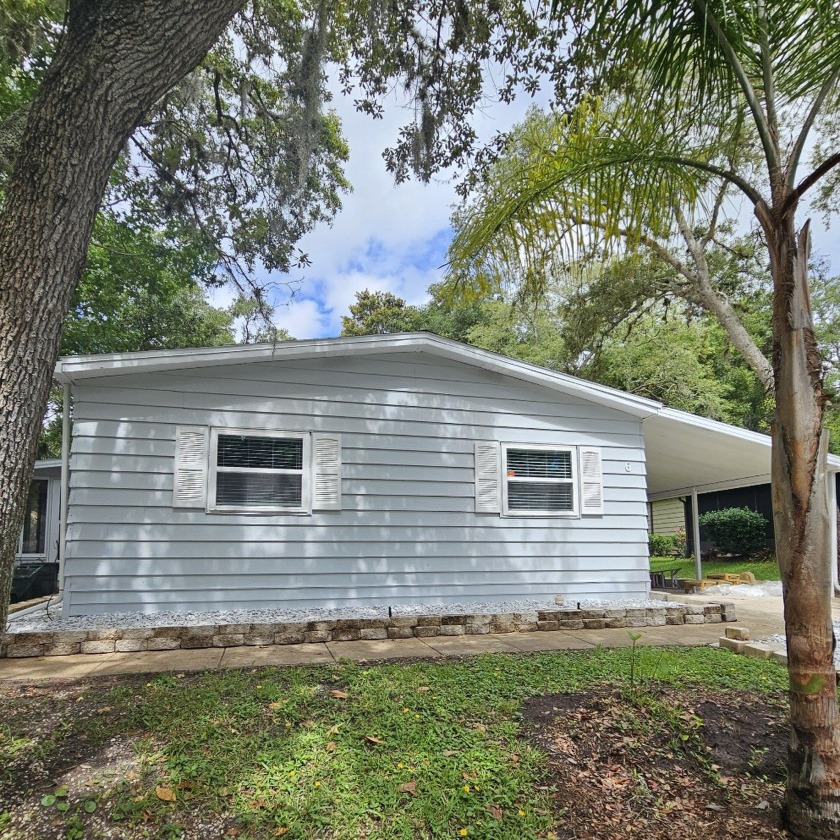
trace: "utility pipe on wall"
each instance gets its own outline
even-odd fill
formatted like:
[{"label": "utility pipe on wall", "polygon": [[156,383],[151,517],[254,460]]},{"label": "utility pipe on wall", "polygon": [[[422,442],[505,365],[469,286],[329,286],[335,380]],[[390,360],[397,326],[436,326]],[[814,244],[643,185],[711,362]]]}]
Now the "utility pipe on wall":
[{"label": "utility pipe on wall", "polygon": [[58,576],[59,600],[63,597],[66,548],[67,519],[69,495],[69,465],[70,443],[70,384],[63,384],[63,403],[61,461],[60,495],[59,530],[59,563]]},{"label": "utility pipe on wall", "polygon": [[696,577],[699,581],[703,577],[702,570],[702,564],[700,542],[699,508],[697,491],[696,487],[692,487],[691,495],[692,513],[693,539],[695,562],[695,569]]}]

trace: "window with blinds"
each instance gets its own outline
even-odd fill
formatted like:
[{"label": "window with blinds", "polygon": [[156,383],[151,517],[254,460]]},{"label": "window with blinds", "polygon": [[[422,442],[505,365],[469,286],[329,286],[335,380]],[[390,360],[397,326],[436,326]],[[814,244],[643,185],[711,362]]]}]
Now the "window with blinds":
[{"label": "window with blinds", "polygon": [[307,479],[307,436],[256,432],[234,433],[227,430],[213,430],[211,464],[211,507],[216,510],[260,511],[303,511],[306,507]]},{"label": "window with blinds", "polygon": [[518,514],[575,514],[576,508],[574,450],[570,448],[546,447],[523,447],[506,445],[504,449],[504,512]]}]

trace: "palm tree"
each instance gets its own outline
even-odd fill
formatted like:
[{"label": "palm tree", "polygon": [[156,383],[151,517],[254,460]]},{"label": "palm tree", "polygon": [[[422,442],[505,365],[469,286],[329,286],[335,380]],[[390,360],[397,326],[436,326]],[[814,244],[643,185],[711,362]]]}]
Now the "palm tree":
[{"label": "palm tree", "polygon": [[[790,689],[791,734],[784,815],[788,829],[801,838],[840,838],[840,744],[831,607],[830,519],[826,474],[827,435],[823,430],[824,391],[822,361],[812,325],[807,272],[810,245],[809,222],[797,225],[796,214],[802,200],[818,183],[825,185],[840,162],[840,150],[824,152],[808,173],[800,172],[804,153],[825,114],[836,114],[840,101],[840,9],[835,0],[595,0],[559,8],[574,35],[565,69],[572,74],[570,90],[588,90],[562,120],[558,140],[539,154],[518,160],[495,205],[466,222],[455,243],[455,254],[474,255],[502,229],[520,230],[531,211],[566,227],[559,243],[571,259],[595,243],[604,249],[625,247],[651,230],[666,236],[676,207],[696,208],[721,184],[732,185],[750,204],[767,247],[774,288],[772,367],[776,404],[771,467],[777,555],[783,581]],[[734,168],[727,163],[733,123],[740,121],[759,151],[757,166]]]}]

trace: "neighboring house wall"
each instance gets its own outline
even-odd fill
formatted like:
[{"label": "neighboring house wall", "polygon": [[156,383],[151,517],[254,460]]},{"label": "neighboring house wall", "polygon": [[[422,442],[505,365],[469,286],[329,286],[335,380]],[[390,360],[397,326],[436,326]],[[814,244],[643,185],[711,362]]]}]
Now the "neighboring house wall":
[{"label": "neighboring house wall", "polygon": [[651,533],[672,535],[679,529],[685,529],[685,513],[683,500],[678,498],[655,501],[651,503]]},{"label": "neighboring house wall", "polygon": [[[74,423],[65,600],[70,615],[133,610],[147,611],[394,604],[530,597],[644,596],[648,590],[646,478],[641,423],[631,416],[471,366],[420,353],[276,362],[189,370],[181,373],[120,375],[81,382],[74,389]],[[341,435],[343,509],[302,515],[210,513],[172,507],[176,429],[180,425]],[[475,441],[602,447],[604,515],[563,518],[476,513]]]},{"label": "neighboring house wall", "polygon": [[35,476],[31,483],[25,511],[25,522],[14,561],[18,564],[24,562],[58,562],[58,551],[60,492],[59,468],[48,470],[39,470],[36,463]]}]

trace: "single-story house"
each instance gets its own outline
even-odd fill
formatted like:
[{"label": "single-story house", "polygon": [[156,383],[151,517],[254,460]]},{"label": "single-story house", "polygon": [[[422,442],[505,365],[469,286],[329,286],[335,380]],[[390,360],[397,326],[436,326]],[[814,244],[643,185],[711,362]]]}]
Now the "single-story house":
[{"label": "single-story house", "polygon": [[69,491],[67,525],[60,534],[64,615],[100,613],[492,601],[563,594],[567,600],[645,596],[648,591],[648,503],[653,497],[671,498],[722,480],[735,481],[769,473],[769,438],[670,409],[652,401],[424,333],[62,358],[55,372],[73,406],[72,447],[62,466],[62,483]]}]

